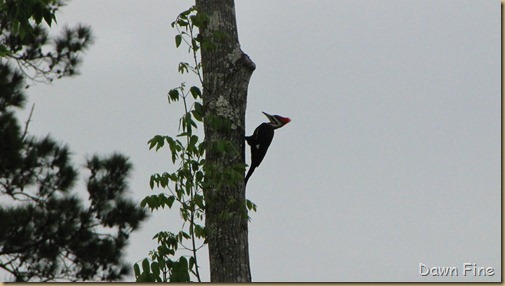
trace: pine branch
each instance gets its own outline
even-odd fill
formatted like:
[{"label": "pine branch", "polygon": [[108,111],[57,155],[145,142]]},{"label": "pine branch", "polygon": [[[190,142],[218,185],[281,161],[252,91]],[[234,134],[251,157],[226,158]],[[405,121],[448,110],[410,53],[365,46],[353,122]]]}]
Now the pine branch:
[{"label": "pine branch", "polygon": [[36,104],[33,104],[28,118],[26,122],[25,121],[25,126],[23,134],[21,137],[21,141],[24,142],[24,140],[27,134],[28,130],[29,122],[30,124],[33,113],[35,105]]}]

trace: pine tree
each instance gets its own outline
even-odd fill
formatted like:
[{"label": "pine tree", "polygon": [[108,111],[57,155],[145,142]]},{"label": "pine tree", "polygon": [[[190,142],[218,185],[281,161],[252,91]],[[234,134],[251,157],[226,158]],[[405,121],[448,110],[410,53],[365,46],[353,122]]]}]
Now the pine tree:
[{"label": "pine tree", "polygon": [[128,186],[127,179],[132,167],[126,156],[119,154],[104,156],[95,155],[86,160],[86,168],[90,174],[87,180],[88,201],[79,197],[73,188],[78,178],[78,171],[73,165],[68,147],[48,136],[37,138],[28,134],[29,119],[23,126],[16,117],[16,112],[25,107],[27,82],[35,81],[48,82],[58,78],[75,75],[80,61],[79,55],[93,42],[90,28],[82,25],[72,28],[64,28],[60,36],[49,38],[47,29],[42,26],[42,18],[49,26],[54,19],[54,12],[62,5],[62,1],[46,0],[25,1],[21,0],[7,0],[0,3],[0,201],[0,269],[8,273],[12,281],[84,281],[91,280],[118,281],[130,272],[131,267],[122,260],[129,236],[146,217],[146,212],[125,195]]}]

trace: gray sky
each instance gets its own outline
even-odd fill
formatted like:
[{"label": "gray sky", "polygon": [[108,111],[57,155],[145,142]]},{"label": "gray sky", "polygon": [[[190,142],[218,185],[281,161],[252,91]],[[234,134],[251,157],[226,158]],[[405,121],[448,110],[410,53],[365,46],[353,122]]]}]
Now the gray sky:
[{"label": "gray sky", "polygon": [[[248,182],[248,198],[258,205],[258,213],[251,213],[249,242],[253,281],[499,281],[501,276],[500,245],[500,1],[402,1],[349,0],[345,1],[236,0],[236,10],[241,47],[257,65],[250,84],[247,114],[247,134],[266,119],[260,111],[291,117],[292,122],[278,131],[265,159]],[[191,5],[192,1],[73,0],[57,17],[59,25],[85,23],[92,26],[97,41],[85,55],[80,77],[56,81],[53,85],[36,84],[28,90],[30,101],[36,105],[30,132],[40,135],[49,134],[70,146],[75,162],[82,165],[85,157],[97,152],[103,154],[119,151],[131,157],[135,170],[131,179],[131,195],[138,200],[153,193],[147,186],[151,173],[173,170],[168,150],[148,151],[147,141],[157,134],[176,135],[181,106],[167,104],[167,91],[186,79],[177,74],[177,62],[190,60],[184,50],[175,50],[174,31],[170,26],[177,14]],[[178,210],[156,212],[142,229],[132,236],[127,257],[132,263],[144,258],[157,244],[150,238],[160,230],[178,230],[181,223]],[[420,263],[433,267],[457,267],[458,277],[420,276]],[[483,277],[464,276],[463,263],[476,263],[480,267],[493,267],[496,275]],[[201,257],[204,279],[209,280],[206,251]],[[24,122],[28,115],[28,110],[19,116]]]}]

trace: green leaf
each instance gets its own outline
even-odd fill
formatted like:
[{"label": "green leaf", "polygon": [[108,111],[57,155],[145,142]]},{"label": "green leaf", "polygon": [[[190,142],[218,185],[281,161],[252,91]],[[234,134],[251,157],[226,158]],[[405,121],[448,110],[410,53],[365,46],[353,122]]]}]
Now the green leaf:
[{"label": "green leaf", "polygon": [[181,149],[180,144],[181,146],[180,141],[174,139],[168,136],[166,136],[164,137],[165,141],[169,144],[169,146],[172,156],[172,162],[175,163],[175,162],[178,157],[178,153]]},{"label": "green leaf", "polygon": [[182,40],[182,36],[179,34],[180,35],[176,35],[175,38],[176,47],[177,49],[180,45]]},{"label": "green leaf", "polygon": [[178,72],[182,74],[189,72],[189,64],[185,62],[180,62],[178,68]]},{"label": "green leaf", "polygon": [[199,112],[197,113],[203,114],[203,105],[199,102],[195,102],[194,105],[195,110]]},{"label": "green leaf", "polygon": [[196,27],[200,27],[204,26],[209,19],[209,18],[206,14],[202,12],[198,12],[196,15],[190,16],[190,18],[192,22]]},{"label": "green leaf", "polygon": [[192,255],[189,259],[189,269],[192,269],[195,264],[195,259]]},{"label": "green leaf", "polygon": [[203,177],[204,178],[203,172],[199,171],[197,171],[195,177],[196,181],[199,182],[203,181]]},{"label": "green leaf", "polygon": [[187,259],[183,256],[181,257],[180,257],[179,261],[173,263],[172,268],[172,272],[170,276],[170,282],[189,282],[190,280],[189,272],[188,263]]},{"label": "green leaf", "polygon": [[192,11],[192,7],[190,7],[190,8],[184,11],[179,14],[179,18],[186,19],[187,19],[187,17]]},{"label": "green leaf", "polygon": [[169,102],[172,101],[178,101],[179,99],[179,90],[177,89],[173,89],[169,91],[168,96]]},{"label": "green leaf", "polygon": [[158,247],[158,251],[160,255],[158,255],[156,261],[157,259],[158,266],[161,268],[163,268],[165,264],[165,260],[164,260],[163,256],[167,254],[163,254],[160,250],[160,247],[162,247],[166,249],[166,247],[162,245],[163,246]]},{"label": "green leaf", "polygon": [[197,224],[195,224],[194,227],[194,231],[195,235],[199,238],[202,238],[206,237],[206,233],[205,229],[201,226]]},{"label": "green leaf", "polygon": [[195,86],[192,86],[190,89],[190,91],[192,95],[195,99],[201,98],[201,92],[199,88]]},{"label": "green leaf", "polygon": [[149,261],[146,257],[142,262],[142,266],[143,270],[145,273],[149,273],[150,272]]},{"label": "green leaf", "polygon": [[166,262],[166,267],[170,269],[171,269],[174,263],[172,259],[167,259]]},{"label": "green leaf", "polygon": [[156,135],[151,139],[148,142],[149,146],[149,150],[151,150],[155,145],[156,147],[156,151],[157,151],[162,147],[164,146],[164,142],[167,136]]},{"label": "green leaf", "polygon": [[[141,202],[141,207],[145,207],[146,205],[152,210],[158,209],[158,208],[167,206],[171,208],[175,200],[175,196],[171,196],[167,197],[164,193],[163,193],[156,195],[146,196]],[[160,178],[161,181],[161,179],[165,180],[165,178]],[[162,185],[164,184],[166,183],[162,183]]]},{"label": "green leaf", "polygon": [[194,135],[192,135],[190,139],[190,145],[194,145],[193,146],[197,144],[198,142],[198,138],[199,140],[198,136]]},{"label": "green leaf", "polygon": [[187,112],[181,119],[181,124],[183,128],[183,131],[186,131],[188,135],[191,135],[192,133],[192,127],[197,128],[197,125],[192,118],[191,113],[189,112]]},{"label": "green leaf", "polygon": [[151,265],[151,269],[154,276],[159,277],[160,273],[160,271],[159,264],[156,262],[152,262]]},{"label": "green leaf", "polygon": [[197,124],[193,121],[191,114],[191,113],[188,112],[186,115],[187,119],[187,121],[190,125],[191,126],[195,128],[197,128]]},{"label": "green leaf", "polygon": [[149,183],[151,190],[154,189],[154,181],[152,175]]},{"label": "green leaf", "polygon": [[185,27],[189,25],[189,22],[186,20],[182,19],[178,19],[177,21],[177,25],[181,27]]},{"label": "green leaf", "polygon": [[257,207],[256,204],[255,204],[251,201],[247,199],[246,202],[247,209],[250,211],[251,210],[255,211],[255,212],[257,211]]},{"label": "green leaf", "polygon": [[175,200],[175,196],[170,196],[168,197],[167,197],[164,203],[170,208],[171,208]]},{"label": "green leaf", "polygon": [[191,237],[189,234],[184,231],[181,230],[181,232],[180,230],[177,236],[179,242],[182,242],[183,238],[188,239],[192,238]]},{"label": "green leaf", "polygon": [[134,269],[135,276],[137,279],[140,275],[140,269],[138,264],[136,262],[133,267]]},{"label": "green leaf", "polygon": [[191,42],[191,44],[192,42],[191,47],[194,52],[197,52],[198,51],[200,47],[197,40],[196,39],[192,39]]},{"label": "green leaf", "polygon": [[199,102],[195,102],[194,105],[194,110],[192,112],[193,116],[197,121],[202,122],[203,118],[203,105]]},{"label": "green leaf", "polygon": [[[158,252],[160,255],[160,260],[161,258],[161,257],[166,256],[170,254],[170,250],[164,245],[160,245],[158,248]],[[161,264],[161,262],[159,261],[157,262]],[[164,262],[163,264],[165,264]]]}]

